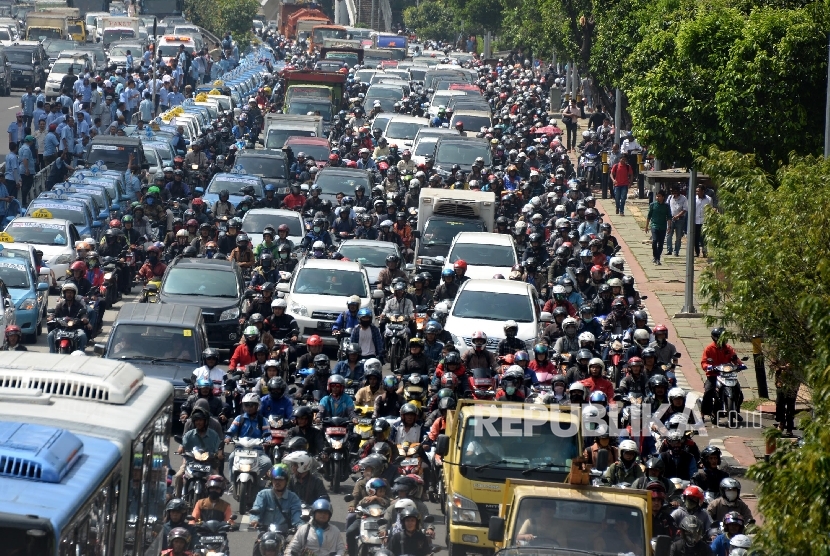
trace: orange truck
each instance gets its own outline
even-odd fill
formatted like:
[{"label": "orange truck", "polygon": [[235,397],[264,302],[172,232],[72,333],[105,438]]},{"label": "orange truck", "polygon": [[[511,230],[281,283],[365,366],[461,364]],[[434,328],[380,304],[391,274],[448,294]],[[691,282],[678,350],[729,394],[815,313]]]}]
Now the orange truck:
[{"label": "orange truck", "polygon": [[310,4],[287,4],[283,3],[280,7],[278,23],[278,27],[281,34],[289,38],[294,39],[304,38],[310,35],[313,27],[319,25],[330,25],[332,22],[324,12]]}]

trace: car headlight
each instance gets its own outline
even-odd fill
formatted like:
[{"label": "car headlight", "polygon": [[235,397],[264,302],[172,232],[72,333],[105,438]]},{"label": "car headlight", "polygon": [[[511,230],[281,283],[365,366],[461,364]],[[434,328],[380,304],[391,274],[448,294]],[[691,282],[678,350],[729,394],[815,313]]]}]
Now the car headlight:
[{"label": "car headlight", "polygon": [[234,308],[227,309],[221,313],[220,317],[220,321],[235,319],[239,317],[240,311],[238,307],[232,307]]},{"label": "car headlight", "polygon": [[57,265],[63,265],[72,263],[74,259],[73,255],[67,254],[61,254],[52,261],[52,264]]},{"label": "car headlight", "polygon": [[32,298],[27,298],[18,305],[18,309],[26,311],[35,309],[37,304],[36,299]]},{"label": "car headlight", "polygon": [[457,494],[451,494],[451,502],[452,520],[457,523],[480,524],[481,518],[477,505],[474,501]]},{"label": "car headlight", "polygon": [[187,391],[186,387],[182,386],[178,386],[174,387],[174,398],[186,398],[187,396]]},{"label": "car headlight", "polygon": [[450,335],[454,345],[457,346],[463,346],[467,344],[464,344],[463,340],[454,334],[451,333]]},{"label": "car headlight", "polygon": [[289,305],[289,310],[293,313],[300,316],[307,317],[309,316],[308,309],[304,306],[294,302]]}]

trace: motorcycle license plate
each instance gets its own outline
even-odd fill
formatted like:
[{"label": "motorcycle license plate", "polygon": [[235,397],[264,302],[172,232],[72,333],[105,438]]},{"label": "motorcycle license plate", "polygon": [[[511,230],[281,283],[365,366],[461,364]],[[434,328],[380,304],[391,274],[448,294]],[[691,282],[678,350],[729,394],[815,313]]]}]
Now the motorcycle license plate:
[{"label": "motorcycle license plate", "polygon": [[404,467],[409,466],[416,466],[420,464],[420,462],[418,458],[410,458],[402,461],[400,465]]},{"label": "motorcycle license plate", "polygon": [[255,451],[249,450],[238,450],[237,452],[237,456],[240,457],[253,458],[257,458],[259,454]]},{"label": "motorcycle license plate", "polygon": [[720,377],[724,380],[732,380],[736,379],[737,375],[737,373],[732,372],[728,373],[722,373]]},{"label": "motorcycle license plate", "polygon": [[288,436],[288,432],[284,430],[280,429],[273,429],[272,428],[271,433],[272,438],[285,438]]},{"label": "motorcycle license plate", "polygon": [[347,434],[347,427],[330,427],[326,430],[326,434],[332,436],[342,436]]},{"label": "motorcycle license plate", "polygon": [[218,543],[223,543],[225,542],[225,538],[221,536],[203,536],[199,538],[201,542],[206,544],[211,543],[209,544]]},{"label": "motorcycle license plate", "polygon": [[363,528],[366,530],[378,530],[379,526],[376,521],[365,521],[367,522],[363,523]]},{"label": "motorcycle license plate", "polygon": [[212,467],[208,464],[191,464],[190,467],[192,471],[197,472],[210,472],[211,468]]},{"label": "motorcycle license plate", "polygon": [[345,394],[350,396],[354,396],[355,393],[354,388],[346,388],[344,392]]},{"label": "motorcycle license plate", "polygon": [[317,327],[318,330],[331,331],[333,323],[329,322],[319,321],[318,320]]}]

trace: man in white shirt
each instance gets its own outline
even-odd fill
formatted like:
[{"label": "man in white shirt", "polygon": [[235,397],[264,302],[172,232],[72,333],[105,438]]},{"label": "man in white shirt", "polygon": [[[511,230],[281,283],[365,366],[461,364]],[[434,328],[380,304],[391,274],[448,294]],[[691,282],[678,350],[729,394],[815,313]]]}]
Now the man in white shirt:
[{"label": "man in white shirt", "polygon": [[[685,196],[681,192],[681,186],[675,183],[672,187],[672,194],[669,199],[669,204],[672,218],[667,237],[667,253],[671,254],[673,251],[675,256],[679,256],[679,252],[682,238],[686,231],[688,210],[688,202]],[[675,237],[674,248],[672,250],[673,241]]]},{"label": "man in white shirt", "polygon": [[712,199],[705,194],[705,185],[698,184],[696,191],[695,202],[696,206],[695,221],[695,256],[699,257],[702,249],[703,257],[707,257],[707,250],[705,246],[702,228],[704,220],[705,210],[705,206],[712,206]]}]

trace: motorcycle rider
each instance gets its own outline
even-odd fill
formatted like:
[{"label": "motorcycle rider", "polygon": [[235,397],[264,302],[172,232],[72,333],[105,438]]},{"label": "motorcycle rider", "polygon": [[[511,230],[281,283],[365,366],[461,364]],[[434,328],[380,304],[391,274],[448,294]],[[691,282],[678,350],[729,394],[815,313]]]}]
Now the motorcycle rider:
[{"label": "motorcycle rider", "polygon": [[241,229],[241,221],[236,218],[231,218],[227,224],[227,230],[225,234],[220,234],[218,244],[219,252],[229,256],[235,247],[237,238]]},{"label": "motorcycle rider", "polygon": [[637,479],[632,483],[631,488],[636,489],[646,489],[650,487],[652,483],[656,482],[660,484],[664,487],[664,493],[674,489],[673,484],[664,475],[665,464],[659,457],[649,457],[645,463],[645,474],[641,477]]},{"label": "motorcycle rider", "polygon": [[378,275],[378,281],[381,287],[389,287],[392,283],[394,279],[398,278],[407,279],[407,275],[400,267],[400,259],[396,254],[391,254],[386,257],[386,267],[380,271]]},{"label": "motorcycle rider", "polygon": [[191,377],[192,384],[196,384],[199,379],[207,379],[213,384],[221,384],[225,376],[225,371],[218,367],[219,361],[219,351],[213,348],[205,348],[202,353],[202,358],[204,365],[194,370]]},{"label": "motorcycle rider", "polygon": [[690,485],[682,492],[682,499],[683,505],[673,511],[672,515],[676,523],[680,524],[682,530],[682,524],[685,518],[691,516],[699,520],[703,527],[703,531],[708,531],[712,526],[712,520],[704,506],[705,496],[703,491],[698,487],[694,485]]},{"label": "motorcycle rider", "polygon": [[7,325],[4,333],[5,337],[5,342],[0,351],[28,351],[26,347],[21,342],[22,332],[19,326],[15,325]]},{"label": "motorcycle rider", "polygon": [[191,542],[192,536],[188,529],[182,527],[178,527],[171,530],[167,537],[167,544],[170,548],[165,549],[160,553],[164,556],[192,556],[192,552],[187,549]]},{"label": "motorcycle rider", "polygon": [[286,314],[287,302],[284,298],[278,298],[271,301],[271,313],[264,323],[264,327],[266,327],[275,341],[281,341],[287,344],[288,348],[288,362],[291,363],[295,362],[297,357],[295,345],[299,336],[299,326],[295,319],[290,315]]},{"label": "motorcycle rider", "polygon": [[354,402],[351,396],[344,395],[346,381],[344,377],[340,375],[331,375],[327,381],[327,390],[329,394],[321,399],[319,405],[318,419],[321,421],[328,417],[347,417],[350,419],[357,419],[357,414],[355,411]]},{"label": "motorcycle rider", "polygon": [[403,358],[398,367],[394,372],[402,381],[407,379],[411,374],[418,374],[423,377],[427,377],[432,366],[432,361],[424,354],[424,342],[422,338],[413,337],[409,341],[409,355]]},{"label": "motorcycle rider", "polygon": [[725,329],[720,327],[712,329],[711,333],[712,343],[707,346],[704,350],[701,359],[701,366],[706,374],[707,379],[704,385],[704,394],[701,405],[701,413],[708,416],[712,413],[717,384],[717,372],[713,369],[720,365],[730,363],[738,366],[741,362],[732,346],[725,342],[723,336]]},{"label": "motorcycle rider", "polygon": [[629,359],[627,365],[628,373],[620,383],[619,392],[625,396],[633,394],[638,397],[645,398],[647,391],[647,380],[642,368],[644,368],[642,359],[636,356]]},{"label": "motorcycle rider", "polygon": [[[390,506],[390,500],[388,495],[389,487],[385,480],[378,477],[368,479],[365,485],[365,489],[367,495],[356,502],[356,506],[366,508],[372,505],[378,505],[385,509]],[[357,539],[360,529],[361,521],[357,520],[353,511],[355,507],[349,507],[349,518],[347,519],[346,538],[347,546],[350,556],[356,556],[358,547],[357,544]]]},{"label": "motorcycle rider", "polygon": [[340,334],[342,330],[349,329],[353,329],[359,325],[358,311],[360,307],[361,300],[359,296],[353,295],[348,298],[347,303],[347,310],[342,312],[337,318],[332,327],[332,333],[336,336]]},{"label": "motorcycle rider", "polygon": [[315,368],[315,358],[323,352],[323,340],[319,335],[314,334],[306,340],[307,353],[303,354],[297,361],[297,369]]},{"label": "motorcycle rider", "polygon": [[315,500],[322,499],[330,500],[323,481],[313,470],[315,463],[314,459],[305,451],[297,451],[286,455],[283,459],[283,463],[287,465],[291,472],[291,477],[288,484],[288,489],[298,495],[303,504],[311,505]]},{"label": "motorcycle rider", "polygon": [[289,430],[289,439],[305,439],[307,443],[307,449],[308,453],[315,457],[323,452],[326,446],[326,441],[323,433],[319,428],[312,426],[313,410],[308,406],[300,406],[294,413],[294,420],[297,425]]},{"label": "motorcycle rider", "polygon": [[261,490],[257,495],[250,512],[252,514],[251,527],[257,528],[260,524],[267,529],[270,525],[275,525],[278,530],[297,527],[302,523],[301,516],[301,509],[302,503],[299,497],[287,488],[289,477],[289,473],[285,465],[277,464],[269,468],[268,476],[271,481],[271,487]]},{"label": "motorcycle rider", "polygon": [[724,532],[718,535],[712,542],[710,547],[716,556],[727,556],[733,553],[730,549],[733,539],[738,536],[749,538],[743,535],[745,522],[745,518],[737,511],[730,511],[723,516],[722,525]]},{"label": "motorcycle rider", "polygon": [[636,444],[633,440],[623,440],[619,446],[619,460],[610,465],[604,474],[604,480],[613,486],[623,483],[633,484],[638,479],[645,475],[638,461],[639,450]]},{"label": "motorcycle rider", "polygon": [[[79,320],[83,324],[84,328],[91,331],[91,327],[87,315],[87,306],[82,300],[78,298],[78,288],[74,283],[68,282],[61,287],[61,294],[62,298],[56,306],[53,317],[55,319],[66,318]],[[84,351],[87,343],[87,335],[84,329],[77,329],[78,350]],[[57,353],[55,337],[59,327],[48,333],[47,339],[50,350],[50,353]]]},{"label": "motorcycle rider", "polygon": [[256,208],[264,208],[279,209],[281,206],[281,201],[276,196],[276,186],[270,183],[265,185],[264,190],[264,197],[256,202]]},{"label": "motorcycle rider", "polygon": [[[177,450],[177,454],[192,453],[194,449],[198,449],[210,455],[212,469],[218,469],[218,462],[224,458],[224,451],[222,447],[222,439],[215,431],[208,427],[209,415],[199,408],[193,410],[190,416],[192,420],[194,427],[183,435],[181,444]],[[186,469],[187,459],[183,458],[180,468],[174,476],[174,496],[178,497],[182,494],[184,474]]]},{"label": "motorcycle rider", "polygon": [[441,273],[442,283],[436,287],[433,293],[433,302],[438,303],[448,300],[453,302],[458,292],[459,287],[454,270],[446,268],[448,269],[443,269]]},{"label": "motorcycle rider", "polygon": [[227,189],[222,189],[218,195],[218,199],[214,204],[212,208],[212,214],[216,219],[220,219],[224,217],[231,218],[235,215],[235,208],[229,200],[230,194]]},{"label": "motorcycle rider", "polygon": [[394,556],[401,556],[405,555],[418,556],[427,556],[432,553],[432,550],[430,538],[421,530],[421,518],[420,514],[416,508],[405,508],[400,512],[399,516],[402,526],[402,530],[392,534],[388,542],[389,549]]},{"label": "motorcycle rider", "polygon": [[[660,453],[658,457],[662,460],[665,468],[665,476],[670,477],[676,477],[682,480],[691,480],[691,478],[697,470],[696,460],[688,451],[684,450],[683,443],[684,440],[683,433],[677,430],[670,430],[667,435],[668,450]],[[695,486],[700,492],[700,500],[702,503],[704,496],[702,490]]]},{"label": "motorcycle rider", "polygon": [[720,468],[721,464],[721,451],[718,447],[711,445],[707,445],[701,452],[700,464],[702,467],[691,479],[691,484],[699,486],[704,492],[719,492],[721,481],[729,477],[728,473]]},{"label": "motorcycle rider", "polygon": [[[65,283],[71,283],[77,286],[77,294],[82,303],[86,297],[90,295],[90,291],[94,286],[88,278],[88,269],[87,264],[81,261],[76,261],[70,266],[71,276],[67,279]],[[96,308],[97,304],[91,307],[87,305],[87,315],[90,325],[90,330],[96,330],[98,322],[98,312]],[[97,258],[97,254],[93,251],[88,254],[87,258],[93,255]],[[92,299],[97,299],[97,296],[92,296]]]},{"label": "motorcycle rider", "polygon": [[345,556],[346,546],[339,529],[330,523],[333,512],[331,504],[327,499],[319,499],[311,505],[311,521],[299,526],[296,533],[286,548],[285,556]]},{"label": "motorcycle rider", "polygon": [[246,327],[243,332],[243,341],[238,344],[235,349],[230,360],[229,369],[235,370],[239,367],[246,367],[257,360],[254,352],[259,343],[260,332],[256,327],[251,325]]},{"label": "motorcycle rider", "polygon": [[602,359],[594,357],[589,361],[588,365],[589,377],[581,381],[586,386],[593,392],[602,392],[609,400],[614,398],[614,385],[608,379],[604,378],[605,365]]},{"label": "motorcycle rider", "polygon": [[380,387],[382,375],[381,370],[382,366],[380,362],[377,358],[372,358],[365,361],[364,366],[364,379],[365,385],[356,392],[355,397],[355,402],[356,406],[374,406],[375,399],[380,393]]},{"label": "motorcycle rider", "polygon": [[282,419],[288,421],[293,418],[293,404],[290,398],[286,397],[285,394],[287,385],[281,377],[277,376],[269,379],[267,383],[268,394],[262,398],[261,403],[260,412],[262,416],[269,418],[273,416],[278,419]]},{"label": "motorcycle rider", "polygon": [[509,320],[504,323],[503,329],[505,333],[505,338],[498,343],[498,356],[504,356],[510,354],[514,354],[518,351],[526,349],[525,342],[517,338],[519,326],[517,322],[513,320]]},{"label": "motorcycle rider", "polygon": [[[271,461],[263,450],[270,445],[271,436],[269,422],[259,413],[260,397],[254,393],[248,393],[243,398],[242,403],[243,413],[235,417],[226,432],[225,443],[230,443],[233,437],[262,439],[264,443],[254,448],[258,453],[258,459],[259,465],[257,474],[270,467]],[[233,471],[234,454],[232,453],[228,460],[228,467]]]},{"label": "motorcycle rider", "polygon": [[160,259],[161,252],[159,248],[154,245],[147,249],[147,260],[142,266],[138,273],[145,283],[155,280],[160,280],[166,270],[166,266]]},{"label": "motorcycle rider", "polygon": [[340,375],[357,383],[362,381],[364,374],[364,365],[362,359],[362,351],[359,345],[351,342],[345,348],[346,359],[339,361],[336,365],[333,374]]},{"label": "motorcycle rider", "polygon": [[255,262],[255,257],[253,251],[250,250],[249,246],[250,242],[247,234],[241,233],[236,237],[236,247],[230,254],[229,259],[236,262],[242,269],[253,269]]},{"label": "motorcycle rider", "polygon": [[403,404],[403,397],[398,393],[399,381],[395,376],[385,376],[382,382],[383,388],[383,392],[375,398],[373,415],[373,419],[377,419],[381,417],[387,417],[394,418],[399,414],[400,408]]},{"label": "motorcycle rider", "polygon": [[567,353],[576,353],[580,351],[579,339],[577,334],[579,326],[577,321],[575,318],[568,316],[562,322],[563,336],[557,339],[554,345],[553,350],[558,353],[562,354]]},{"label": "motorcycle rider", "polygon": [[526,399],[522,386],[524,383],[524,371],[517,365],[510,366],[502,377],[500,386],[495,395],[495,401],[505,401],[522,402]]},{"label": "motorcycle rider", "polygon": [[[163,524],[162,535],[162,551],[166,551],[170,548],[168,543],[170,532],[176,529],[184,529],[191,537],[194,530],[193,526],[185,519],[187,508],[186,504],[182,499],[176,498],[172,498],[167,504],[165,511],[165,520]],[[190,548],[190,541],[188,541],[184,548]],[[186,537],[179,537],[184,539]]]},{"label": "motorcycle rider", "polygon": [[694,516],[688,515],[677,521],[681,536],[672,543],[670,551],[670,556],[715,556],[709,545],[704,538],[704,535],[709,528],[702,522]]},{"label": "motorcycle rider", "polygon": [[313,371],[305,380],[302,386],[295,396],[298,399],[305,399],[310,400],[314,392],[324,392],[328,390],[328,380],[331,374],[330,363],[329,357],[322,353],[315,355],[312,364]]},{"label": "motorcycle rider", "polygon": [[494,373],[498,371],[498,361],[496,357],[493,353],[486,349],[487,337],[483,331],[477,330],[471,336],[471,340],[473,349],[467,351],[462,358],[464,365],[467,369],[487,368],[491,369]]},{"label": "motorcycle rider", "polygon": [[231,504],[221,499],[225,485],[225,480],[223,476],[219,475],[211,475],[208,479],[206,486],[207,496],[199,500],[195,503],[191,515],[195,518],[197,522],[205,522],[213,520],[225,522],[232,525],[233,524]]},{"label": "motorcycle rider", "polygon": [[726,477],[720,483],[718,491],[720,495],[707,505],[707,511],[714,522],[722,521],[729,513],[736,512],[747,522],[753,519],[751,511],[747,504],[740,498],[741,486],[739,482],[735,479],[730,477]]}]

